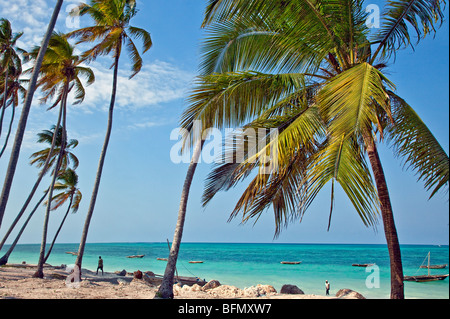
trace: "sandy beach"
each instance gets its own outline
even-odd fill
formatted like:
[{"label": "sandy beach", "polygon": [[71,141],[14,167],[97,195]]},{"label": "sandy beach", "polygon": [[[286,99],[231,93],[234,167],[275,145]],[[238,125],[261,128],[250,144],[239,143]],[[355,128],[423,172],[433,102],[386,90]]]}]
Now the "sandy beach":
[{"label": "sandy beach", "polygon": [[[47,265],[44,269],[44,279],[32,278],[35,269],[35,265],[23,264],[8,264],[0,268],[0,299],[154,299],[158,287],[149,283],[142,279],[136,279],[131,272],[124,276],[119,276],[114,273],[106,273],[97,275],[91,271],[83,269],[82,274],[82,281],[76,285],[70,284],[66,279],[69,273],[64,268]],[[174,291],[175,299],[351,299],[359,299],[360,295],[354,292],[338,297],[334,295],[326,296],[302,294],[286,294],[278,292],[270,285],[258,285],[242,289],[233,286],[221,285],[206,289],[197,285],[189,286],[174,285]]]}]

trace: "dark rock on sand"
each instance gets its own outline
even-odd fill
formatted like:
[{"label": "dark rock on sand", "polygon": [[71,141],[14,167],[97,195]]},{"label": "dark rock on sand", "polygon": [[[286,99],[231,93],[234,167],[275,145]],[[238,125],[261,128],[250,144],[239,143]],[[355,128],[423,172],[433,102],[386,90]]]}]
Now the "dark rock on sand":
[{"label": "dark rock on sand", "polygon": [[286,284],[284,285],[283,285],[280,291],[280,293],[285,294],[304,294],[304,292],[299,288],[295,285]]}]

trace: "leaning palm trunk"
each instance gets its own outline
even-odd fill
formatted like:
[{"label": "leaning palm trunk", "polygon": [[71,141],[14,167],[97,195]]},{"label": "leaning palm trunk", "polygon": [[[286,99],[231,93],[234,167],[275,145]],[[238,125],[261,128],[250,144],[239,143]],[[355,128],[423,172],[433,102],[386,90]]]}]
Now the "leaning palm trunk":
[{"label": "leaning palm trunk", "polygon": [[55,149],[57,136],[57,132],[60,126],[62,117],[63,109],[61,106],[60,108],[54,134],[48,155],[40,173],[33,187],[24,204],[16,217],[6,233],[0,243],[0,251],[4,244],[11,233],[19,221],[32,199],[42,179],[47,172],[54,149]]},{"label": "leaning palm trunk", "polygon": [[84,226],[77,257],[75,264],[79,267],[80,279],[81,277],[81,272],[82,260],[87,238],[89,228],[91,219],[94,211],[102,174],[103,167],[110,138],[112,129],[113,118],[113,114],[116,96],[118,76],[118,68],[120,53],[117,49],[115,60],[114,72],[113,77],[113,83],[112,92],[108,117],[107,129],[105,138],[100,158],[95,182],[92,195]]},{"label": "leaning palm trunk", "polygon": [[371,164],[377,188],[386,240],[390,258],[391,286],[391,299],[404,299],[404,295],[403,272],[400,247],[395,224],[390,198],[384,173],[378,153],[375,143],[371,140],[368,144],[367,149],[369,160]]},{"label": "leaning palm trunk", "polygon": [[0,152],[0,158],[1,158],[3,154],[7,147],[11,132],[13,123],[14,122],[15,114],[15,109],[16,107],[14,103],[12,105],[12,109],[11,118],[9,124],[8,131],[5,140],[4,144],[1,151]]},{"label": "leaning palm trunk", "polygon": [[73,202],[73,198],[74,194],[72,194],[70,200],[68,208],[64,216],[63,220],[62,220],[58,229],[56,233],[46,255],[44,259],[44,263],[46,262],[50,255],[53,247],[60,232],[62,228],[69,213]]},{"label": "leaning palm trunk", "polygon": [[[45,255],[46,244],[46,240],[49,220],[54,187],[58,176],[62,161],[64,152],[66,145],[66,110],[67,98],[69,89],[69,85],[68,80],[64,89],[62,103],[63,114],[62,117],[62,138],[60,150],[58,156],[57,162],[54,170],[52,179],[51,184],[49,189],[48,198],[46,209],[46,213],[44,218],[44,222],[42,238],[38,264],[37,265],[37,269],[33,276],[37,278],[43,278],[44,276],[43,271]],[[56,136],[56,130],[55,133]]]},{"label": "leaning palm trunk", "polygon": [[6,108],[7,101],[8,85],[9,67],[7,63],[6,68],[5,75],[4,90],[3,99],[1,108],[0,121],[0,138],[2,134],[3,122],[4,116]]},{"label": "leaning palm trunk", "polygon": [[173,287],[174,275],[183,233],[186,211],[190,188],[199,159],[204,141],[199,140],[196,144],[190,164],[187,172],[186,177],[182,191],[177,222],[173,240],[163,280],[156,296],[167,299],[173,299]]},{"label": "leaning palm trunk", "polygon": [[0,266],[5,265],[8,261],[10,255],[14,249],[18,242],[22,234],[26,228],[29,222],[41,203],[43,202],[48,193],[48,189],[42,197],[35,206],[24,223],[22,227],[18,233],[15,239],[4,256],[0,258]]},{"label": "leaning palm trunk", "polygon": [[27,121],[36,87],[36,85],[43,59],[58,16],[64,0],[58,0],[54,10],[38,56],[35,64],[26,96],[24,106],[19,120],[14,142],[3,186],[2,192],[0,196],[0,229],[1,226],[7,203],[12,185],[13,179],[15,172],[26,127]]}]

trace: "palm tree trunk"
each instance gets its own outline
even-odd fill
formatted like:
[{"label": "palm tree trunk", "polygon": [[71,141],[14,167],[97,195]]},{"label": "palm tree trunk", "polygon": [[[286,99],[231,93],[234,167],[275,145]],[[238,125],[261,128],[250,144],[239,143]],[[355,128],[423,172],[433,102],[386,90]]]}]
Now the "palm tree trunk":
[{"label": "palm tree trunk", "polygon": [[11,233],[24,213],[32,199],[43,177],[47,172],[51,158],[51,153],[52,155],[56,144],[57,135],[61,122],[63,110],[62,106],[60,109],[55,129],[52,140],[52,143],[48,155],[40,173],[33,187],[24,204],[8,230],[0,243],[0,251],[4,244]]},{"label": "palm tree trunk", "polygon": [[79,270],[80,278],[81,279],[82,260],[85,247],[87,239],[88,232],[96,201],[101,180],[104,163],[108,147],[112,129],[114,108],[117,90],[118,72],[120,53],[119,49],[116,52],[114,69],[113,78],[113,82],[111,98],[108,116],[107,129],[103,146],[99,161],[95,182],[86,218],[83,230],[77,257],[75,264],[77,265]]},{"label": "palm tree trunk", "polygon": [[[61,101],[63,110],[62,121],[62,139],[57,161],[56,166],[54,169],[51,184],[49,190],[47,205],[44,220],[43,232],[42,237],[40,253],[36,271],[33,275],[34,278],[43,278],[44,276],[43,271],[45,254],[47,233],[48,229],[48,224],[50,215],[52,198],[53,198],[53,192],[55,183],[58,176],[66,146],[66,110],[67,100],[69,88],[69,82],[65,83],[63,95],[63,100]],[[54,134],[56,135],[56,130]]]},{"label": "palm tree trunk", "polygon": [[68,208],[60,225],[55,235],[47,253],[44,259],[44,263],[45,263],[50,255],[50,254],[58,236],[61,230],[70,211],[72,205],[73,199],[74,194],[72,194],[70,200]]},{"label": "palm tree trunk", "polygon": [[63,3],[63,0],[57,0],[54,10],[45,35],[35,64],[26,96],[25,101],[19,121],[17,130],[4,182],[2,192],[0,196],[0,229],[8,200],[17,164],[24,135],[33,97],[36,87],[36,85],[43,59],[48,46],[49,41],[55,26],[57,18]]},{"label": "palm tree trunk", "polygon": [[1,137],[3,125],[3,121],[6,108],[7,101],[8,85],[9,67],[7,62],[5,74],[4,92],[3,96],[2,107],[0,117],[0,137]]},{"label": "palm tree trunk", "polygon": [[156,295],[161,298],[168,299],[173,299],[173,289],[174,275],[180,247],[181,243],[185,220],[186,215],[186,211],[190,188],[199,159],[204,141],[200,139],[196,144],[192,158],[186,176],[181,195],[178,218],[171,249],[164,275],[164,277]]},{"label": "palm tree trunk", "polygon": [[400,246],[394,220],[393,212],[387,185],[384,173],[376,146],[373,140],[371,139],[367,147],[367,151],[374,175],[381,207],[381,211],[383,222],[385,235],[387,243],[390,259],[391,285],[391,299],[404,299],[404,294],[403,273],[401,255]]},{"label": "palm tree trunk", "polygon": [[20,238],[22,234],[26,228],[29,222],[41,203],[43,202],[48,193],[48,188],[47,190],[42,197],[35,206],[24,223],[22,227],[18,233],[15,239],[8,250],[3,257],[0,258],[0,266],[5,265],[8,261],[8,259],[10,255],[14,249]]},{"label": "palm tree trunk", "polygon": [[5,140],[4,144],[1,151],[0,152],[0,158],[1,158],[3,154],[7,147],[11,132],[13,123],[14,121],[15,115],[15,111],[16,107],[14,102],[12,105],[12,110],[11,117],[7,134]]}]

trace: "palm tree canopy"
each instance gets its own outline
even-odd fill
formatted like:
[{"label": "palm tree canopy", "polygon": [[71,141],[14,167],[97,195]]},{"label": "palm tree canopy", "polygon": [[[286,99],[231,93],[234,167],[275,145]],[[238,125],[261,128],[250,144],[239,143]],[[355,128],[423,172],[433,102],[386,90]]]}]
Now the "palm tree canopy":
[{"label": "palm tree canopy", "polygon": [[[195,120],[202,120],[203,130],[212,126],[222,128],[232,125],[257,128],[277,128],[280,132],[276,147],[278,171],[271,174],[259,174],[253,179],[237,204],[232,216],[243,210],[244,219],[257,216],[271,204],[274,210],[277,226],[291,218],[299,218],[323,186],[331,180],[333,203],[335,181],[340,184],[366,225],[375,224],[379,204],[364,154],[366,145],[372,141],[387,139],[392,143],[396,155],[402,158],[407,166],[417,172],[433,195],[448,182],[448,156],[425,125],[407,103],[394,94],[395,86],[383,72],[390,58],[398,50],[411,45],[411,32],[415,32],[418,41],[436,30],[443,20],[442,6],[446,2],[439,0],[388,1],[381,21],[381,28],[372,33],[366,24],[367,15],[360,0],[306,0],[298,1],[226,0],[209,0],[203,25],[207,35],[202,47],[201,73],[190,96],[189,105],[181,119],[182,127],[190,130]],[[204,205],[220,190],[227,190],[249,175],[251,170],[262,168],[253,158],[244,156],[244,162],[218,164],[208,178],[204,198]],[[271,144],[260,151],[270,153]]]},{"label": "palm tree canopy", "polygon": [[[80,77],[85,77],[87,85],[91,85],[95,80],[94,72],[90,68],[83,66],[83,59],[74,53],[76,47],[71,45],[63,34],[57,32],[53,32],[41,67],[41,75],[38,84],[46,94],[41,100],[44,104],[49,99],[53,98],[57,93],[56,102],[50,108],[54,107],[61,101],[64,88],[65,85],[70,85],[69,92],[75,87],[75,100],[74,104],[79,104],[85,99],[85,90]],[[35,47],[28,55],[31,59],[36,59],[39,53],[40,47]],[[30,69],[25,72],[32,72]]]},{"label": "palm tree canopy", "polygon": [[21,70],[22,63],[19,54],[23,54],[26,52],[22,49],[17,47],[16,44],[17,40],[23,35],[23,32],[13,33],[10,21],[1,17],[0,22],[0,61],[2,69],[6,68],[12,61],[15,67]]},{"label": "palm tree canopy", "polygon": [[136,5],[135,1],[129,0],[91,0],[89,4],[80,4],[78,8],[74,9],[71,14],[76,15],[83,15],[88,14],[95,22],[94,26],[83,28],[69,33],[67,37],[79,37],[79,43],[84,42],[100,42],[92,48],[86,51],[82,56],[88,60],[93,60],[102,55],[108,55],[113,52],[114,57],[120,56],[123,46],[125,46],[132,62],[132,74],[130,78],[134,77],[141,69],[143,64],[142,59],[136,46],[132,38],[143,41],[143,54],[151,48],[152,44],[150,33],[141,28],[135,27],[130,25],[130,21],[137,13]]},{"label": "palm tree canopy", "polygon": [[78,176],[76,172],[69,168],[59,174],[56,182],[54,187],[56,191],[57,190],[61,191],[52,198],[52,210],[55,210],[64,204],[68,199],[72,198],[72,202],[71,207],[73,213],[77,212],[82,198],[82,195],[79,189],[77,188],[78,184]]},{"label": "palm tree canopy", "polygon": [[[55,130],[55,125],[49,130],[45,130],[37,134],[38,136],[37,142],[40,143],[48,144],[49,147],[37,152],[33,153],[30,157],[31,159],[30,164],[32,165],[36,164],[37,167],[42,167],[46,161],[49,154],[50,148]],[[61,170],[64,171],[68,169],[71,164],[74,170],[79,166],[79,159],[70,151],[78,146],[78,141],[74,139],[70,139],[65,146],[65,148],[61,165]],[[56,161],[58,157],[63,140],[63,128],[60,126],[56,132],[55,147],[51,155],[51,158],[49,163],[49,167],[52,167]]]}]

